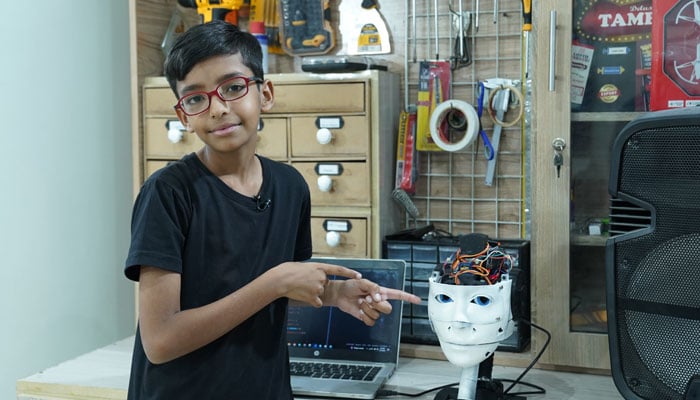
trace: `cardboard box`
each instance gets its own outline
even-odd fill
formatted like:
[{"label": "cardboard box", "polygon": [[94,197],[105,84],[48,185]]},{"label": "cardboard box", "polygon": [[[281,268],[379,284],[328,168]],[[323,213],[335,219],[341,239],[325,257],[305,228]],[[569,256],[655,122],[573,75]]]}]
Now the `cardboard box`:
[{"label": "cardboard box", "polygon": [[651,110],[659,110],[700,105],[700,30],[698,26],[700,22],[700,15],[696,15],[694,8],[698,6],[697,0],[653,0],[652,32],[653,34],[652,45],[651,92],[650,98],[651,104]]}]

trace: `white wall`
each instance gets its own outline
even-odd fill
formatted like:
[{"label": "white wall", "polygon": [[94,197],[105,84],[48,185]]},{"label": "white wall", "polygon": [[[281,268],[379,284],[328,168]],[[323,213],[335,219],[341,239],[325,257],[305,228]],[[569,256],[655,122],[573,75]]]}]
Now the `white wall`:
[{"label": "white wall", "polygon": [[64,0],[37,0],[32,2],[3,1],[0,19],[0,399],[15,399],[15,381],[65,360],[133,334],[133,286],[123,277],[122,268],[128,245],[130,211],[132,203],[129,68],[128,1]]}]

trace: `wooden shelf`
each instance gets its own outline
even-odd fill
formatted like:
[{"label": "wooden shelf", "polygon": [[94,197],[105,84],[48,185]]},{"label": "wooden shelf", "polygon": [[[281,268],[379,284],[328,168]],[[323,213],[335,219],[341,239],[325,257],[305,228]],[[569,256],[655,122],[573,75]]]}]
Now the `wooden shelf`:
[{"label": "wooden shelf", "polygon": [[643,114],[645,112],[571,112],[571,121],[580,122],[607,122],[626,121],[630,121]]},{"label": "wooden shelf", "polygon": [[605,246],[607,241],[608,237],[607,235],[588,235],[571,233],[570,237],[570,241],[571,245],[578,246],[594,246],[599,247]]}]

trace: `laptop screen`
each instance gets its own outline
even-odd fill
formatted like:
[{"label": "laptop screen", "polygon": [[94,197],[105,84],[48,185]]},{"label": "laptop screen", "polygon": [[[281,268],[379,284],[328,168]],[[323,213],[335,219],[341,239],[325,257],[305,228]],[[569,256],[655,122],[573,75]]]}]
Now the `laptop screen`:
[{"label": "laptop screen", "polygon": [[[390,314],[383,314],[375,323],[373,327],[366,326],[363,322],[335,307],[290,306],[288,311],[287,330],[287,338],[290,357],[380,362],[397,362],[400,334],[402,305],[400,301],[390,300],[393,308]],[[325,259],[311,259],[316,261],[342,265],[358,271],[363,277],[385,287],[403,289],[405,262],[398,260]],[[332,279],[346,279],[341,277],[328,277]]]}]

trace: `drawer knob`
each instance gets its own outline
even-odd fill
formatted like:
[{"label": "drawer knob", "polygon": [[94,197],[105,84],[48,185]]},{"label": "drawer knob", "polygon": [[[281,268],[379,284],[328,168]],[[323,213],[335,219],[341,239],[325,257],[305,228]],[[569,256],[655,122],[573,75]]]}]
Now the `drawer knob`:
[{"label": "drawer knob", "polygon": [[181,142],[184,136],[184,131],[185,129],[181,122],[176,120],[171,120],[166,123],[167,129],[167,136],[169,141],[174,144]]},{"label": "drawer knob", "polygon": [[323,145],[328,144],[332,141],[333,137],[332,132],[327,128],[322,128],[317,131],[316,137],[319,144]]},{"label": "drawer knob", "polygon": [[326,175],[322,175],[318,177],[317,182],[318,187],[321,192],[330,192],[332,188],[333,184],[333,182],[330,176]]},{"label": "drawer knob", "polygon": [[340,244],[341,240],[341,236],[339,232],[335,231],[330,231],[326,233],[326,242],[329,247],[336,247]]}]

